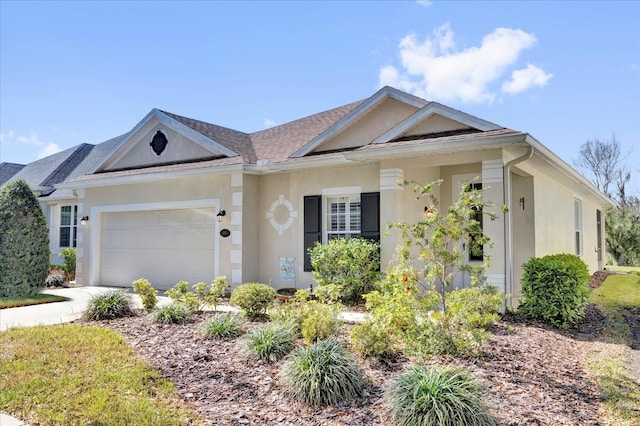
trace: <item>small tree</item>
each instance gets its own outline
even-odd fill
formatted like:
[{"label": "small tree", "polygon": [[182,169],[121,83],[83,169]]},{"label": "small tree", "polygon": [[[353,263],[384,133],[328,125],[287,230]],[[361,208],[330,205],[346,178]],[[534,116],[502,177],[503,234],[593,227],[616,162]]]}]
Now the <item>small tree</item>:
[{"label": "small tree", "polygon": [[[412,184],[416,199],[426,198],[425,218],[414,225],[402,222],[389,225],[391,229],[400,229],[403,243],[398,247],[395,262],[397,270],[392,267],[391,279],[397,280],[401,278],[403,282],[391,286],[402,294],[402,287],[406,285],[406,293],[419,292],[424,293],[420,305],[422,309],[432,309],[435,299],[439,309],[429,314],[424,313],[425,321],[418,327],[407,326],[406,330],[417,339],[425,338],[437,340],[438,352],[468,354],[472,346],[477,347],[482,335],[475,332],[478,325],[461,317],[459,306],[449,306],[448,290],[452,287],[455,274],[465,273],[470,275],[472,288],[484,283],[484,273],[490,262],[489,256],[484,251],[482,264],[473,265],[466,262],[469,251],[478,255],[485,246],[490,246],[489,239],[483,233],[478,211],[492,219],[496,219],[496,214],[488,210],[493,205],[482,200],[482,190],[473,189],[471,183],[463,183],[458,199],[445,211],[440,211],[437,200],[433,193],[434,186],[442,184],[442,179],[424,186],[406,181],[405,185]],[[497,309],[502,296],[496,297],[490,293],[486,294],[490,305]],[[484,306],[477,312],[481,315],[490,315],[490,310]],[[410,312],[414,308],[408,305],[406,309]],[[478,297],[485,297],[484,293],[478,293]],[[463,296],[455,300],[464,300]]]},{"label": "small tree", "polygon": [[17,180],[6,185],[0,192],[0,297],[24,297],[37,294],[44,285],[48,275],[50,256],[47,221],[35,196],[24,180]]}]

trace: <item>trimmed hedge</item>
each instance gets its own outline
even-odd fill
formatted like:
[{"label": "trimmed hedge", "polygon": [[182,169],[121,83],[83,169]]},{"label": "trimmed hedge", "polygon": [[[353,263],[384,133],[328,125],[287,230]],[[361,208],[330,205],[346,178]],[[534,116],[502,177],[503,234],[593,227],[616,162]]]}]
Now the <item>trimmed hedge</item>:
[{"label": "trimmed hedge", "polygon": [[524,300],[519,307],[519,311],[529,318],[540,319],[558,328],[565,329],[583,317],[588,301],[588,287],[589,275],[587,265],[577,256],[570,254],[557,254],[531,259],[524,265],[524,273],[522,279],[522,293]]}]

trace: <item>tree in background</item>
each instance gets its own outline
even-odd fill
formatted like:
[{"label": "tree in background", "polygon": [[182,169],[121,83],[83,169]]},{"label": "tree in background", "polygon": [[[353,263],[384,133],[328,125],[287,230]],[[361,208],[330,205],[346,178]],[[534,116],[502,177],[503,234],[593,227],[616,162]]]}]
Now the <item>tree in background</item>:
[{"label": "tree in background", "polygon": [[610,140],[602,140],[595,138],[588,140],[580,148],[579,157],[575,162],[576,166],[587,174],[597,188],[616,202],[617,206],[607,211],[605,220],[606,240],[607,251],[618,265],[640,266],[640,199],[636,196],[627,194],[626,187],[631,179],[631,172],[625,167],[621,146],[614,133]]},{"label": "tree in background", "polygon": [[32,191],[24,180],[17,180],[6,185],[0,192],[0,297],[24,297],[37,294],[44,285],[47,277],[50,259],[50,254],[47,222],[39,203]]}]

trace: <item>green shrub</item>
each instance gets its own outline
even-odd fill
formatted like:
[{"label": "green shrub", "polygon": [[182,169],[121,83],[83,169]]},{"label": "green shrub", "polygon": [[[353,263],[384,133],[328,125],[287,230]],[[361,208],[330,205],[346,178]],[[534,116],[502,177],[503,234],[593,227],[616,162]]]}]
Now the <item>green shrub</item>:
[{"label": "green shrub", "polygon": [[255,328],[244,335],[241,341],[241,345],[250,357],[261,360],[265,362],[274,362],[286,356],[293,348],[295,337],[295,332],[290,325],[272,322],[268,324]]},{"label": "green shrub", "polygon": [[362,396],[367,387],[367,381],[358,367],[357,363],[343,347],[332,339],[317,342],[309,346],[298,349],[284,363],[281,376],[286,390],[293,400],[315,407],[332,405],[358,397]]},{"label": "green shrub", "polygon": [[319,285],[316,292],[321,293],[330,285],[335,286],[344,301],[356,301],[364,294],[368,292],[371,286],[379,276],[380,264],[380,249],[378,243],[361,238],[338,238],[329,241],[326,245],[317,243],[310,251],[311,261],[313,269],[313,277]]},{"label": "green shrub", "polygon": [[229,289],[230,285],[225,276],[217,276],[212,282],[208,290],[207,289],[207,284],[202,282],[195,285],[194,287],[196,292],[203,303],[214,307],[214,311],[216,310],[220,299],[226,295]]},{"label": "green shrub", "polygon": [[177,302],[174,302],[160,307],[151,314],[154,321],[163,324],[175,324],[184,323],[192,312],[187,305]]},{"label": "green shrub", "polygon": [[308,344],[325,339],[335,334],[338,330],[340,326],[340,321],[338,317],[340,310],[340,305],[336,304],[330,304],[320,303],[316,301],[307,301],[307,309],[309,313],[303,321],[301,328],[301,333],[304,341]]},{"label": "green shrub", "polygon": [[389,332],[378,323],[371,321],[367,321],[357,325],[351,330],[350,339],[355,352],[365,357],[380,357],[394,353],[396,350],[394,340],[390,337]]},{"label": "green shrub", "polygon": [[109,291],[93,296],[89,301],[87,309],[84,314],[84,318],[88,320],[106,320],[124,317],[132,315],[133,314],[131,297],[124,290],[109,290]]},{"label": "green shrub", "polygon": [[133,289],[139,296],[142,302],[144,309],[149,312],[155,309],[158,302],[157,295],[158,291],[152,287],[151,283],[145,278],[140,278],[140,279],[133,281],[132,284]]},{"label": "green shrub", "polygon": [[385,395],[386,411],[396,424],[405,426],[414,425],[426,426],[495,425],[495,421],[490,415],[481,398],[481,389],[468,374],[461,370],[446,366],[438,366],[428,367],[421,365],[414,365],[393,380]]},{"label": "green shrub", "polygon": [[0,263],[0,297],[17,298],[32,296],[38,293],[45,284],[48,274],[50,255],[47,221],[35,196],[25,181],[21,179],[9,183],[0,190],[0,251],[2,259]]},{"label": "green shrub", "polygon": [[195,292],[189,290],[189,281],[180,280],[174,287],[166,291],[167,296],[171,299],[173,303],[183,305],[191,312],[199,310],[201,305],[201,301],[198,296]]},{"label": "green shrub", "polygon": [[243,333],[242,331],[244,324],[243,318],[233,314],[217,314],[206,322],[203,326],[203,330],[205,337],[215,339],[224,339],[236,337]]},{"label": "green shrub", "polygon": [[266,310],[276,297],[276,290],[269,285],[258,283],[247,283],[237,286],[233,291],[229,303],[234,306],[238,306],[249,318],[254,318],[261,314],[266,313]]},{"label": "green shrub", "polygon": [[569,254],[558,254],[530,259],[524,266],[524,273],[522,279],[522,290],[523,302],[518,308],[526,317],[540,319],[558,328],[565,329],[583,317],[588,301],[588,285],[589,277],[587,265],[577,256]]},{"label": "green shrub", "polygon": [[63,248],[60,253],[59,256],[63,258],[63,270],[66,274],[67,280],[71,281],[75,280],[76,270],[76,249],[68,247],[69,248]]}]

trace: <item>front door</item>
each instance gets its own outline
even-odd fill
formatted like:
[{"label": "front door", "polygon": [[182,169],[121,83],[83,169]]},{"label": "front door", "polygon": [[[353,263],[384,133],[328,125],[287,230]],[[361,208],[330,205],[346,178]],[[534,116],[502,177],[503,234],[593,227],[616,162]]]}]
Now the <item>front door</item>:
[{"label": "front door", "polygon": [[[480,179],[478,178],[479,174],[464,174],[462,175],[454,175],[452,178],[452,203],[456,202],[459,198],[463,183],[467,183],[471,182],[468,189],[482,190],[482,184]],[[464,253],[464,264],[481,265],[483,261],[483,253],[476,250],[471,252],[468,240],[464,240],[458,243],[458,249]],[[453,278],[453,289],[457,289],[471,286],[471,278],[469,274],[456,271]],[[482,225],[482,211],[476,212],[476,218]]]}]

